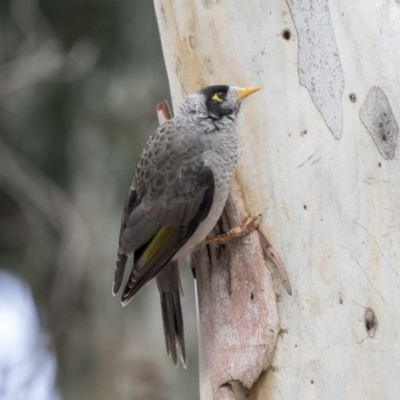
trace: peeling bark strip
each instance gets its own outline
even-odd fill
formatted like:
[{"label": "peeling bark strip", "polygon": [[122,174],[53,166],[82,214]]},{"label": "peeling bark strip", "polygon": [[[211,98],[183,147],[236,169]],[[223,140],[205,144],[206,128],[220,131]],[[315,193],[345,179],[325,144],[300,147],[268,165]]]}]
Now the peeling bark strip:
[{"label": "peeling bark strip", "polygon": [[288,294],[292,296],[292,290],[290,282],[284,263],[279,255],[269,242],[263,233],[259,230],[259,236],[260,242],[264,252],[265,256],[269,258],[275,265],[277,267],[280,278]]},{"label": "peeling bark strip", "polygon": [[[262,372],[269,367],[279,331],[278,314],[274,289],[270,273],[266,267],[258,232],[254,231],[246,236],[234,239],[222,246],[215,244],[204,246],[190,256],[191,267],[195,268],[199,313],[199,340],[204,358],[201,363],[202,377],[211,381],[211,388],[204,388],[204,382],[201,382],[202,398],[215,400],[230,399],[239,386],[250,388]],[[222,231],[226,232],[239,224],[248,213],[238,182],[234,179],[233,186],[222,217]],[[210,236],[222,233],[214,230]],[[237,383],[232,386],[233,380]]]},{"label": "peeling bark strip", "polygon": [[373,87],[370,91],[360,111],[360,118],[372,136],[377,147],[382,155],[386,159],[391,159],[394,157],[395,153],[397,138],[399,129],[387,98],[384,92],[378,87]]},{"label": "peeling bark strip", "polygon": [[164,101],[157,104],[157,113],[160,126],[172,118],[172,114],[167,100]]},{"label": "peeling bark strip", "polygon": [[341,98],[344,86],[344,79],[333,30],[327,0],[287,0],[297,31],[299,39],[299,72],[301,84],[308,89],[313,101],[322,115],[327,125],[336,139],[340,138],[342,131],[342,124],[343,120]]}]

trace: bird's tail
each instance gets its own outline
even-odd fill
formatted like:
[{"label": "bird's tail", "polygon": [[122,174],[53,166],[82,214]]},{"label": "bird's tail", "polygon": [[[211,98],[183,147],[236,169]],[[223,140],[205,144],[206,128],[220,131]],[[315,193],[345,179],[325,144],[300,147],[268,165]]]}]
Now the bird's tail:
[{"label": "bird's tail", "polygon": [[172,262],[163,268],[162,272],[156,278],[160,296],[162,315],[166,345],[168,355],[170,355],[176,367],[178,364],[178,355],[180,351],[180,358],[183,365],[186,369],[187,363],[187,358],[185,345],[184,330],[180,298],[181,287],[179,273],[179,268],[177,262]]}]

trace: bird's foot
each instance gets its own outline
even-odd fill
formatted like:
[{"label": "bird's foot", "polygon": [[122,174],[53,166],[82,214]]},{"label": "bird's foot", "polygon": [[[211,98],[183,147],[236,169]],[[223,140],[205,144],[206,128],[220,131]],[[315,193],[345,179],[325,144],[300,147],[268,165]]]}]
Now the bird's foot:
[{"label": "bird's foot", "polygon": [[252,216],[248,215],[242,219],[239,225],[233,228],[226,233],[210,238],[206,240],[206,244],[215,243],[222,245],[235,238],[244,236],[257,229],[258,227],[261,215],[256,216]]}]

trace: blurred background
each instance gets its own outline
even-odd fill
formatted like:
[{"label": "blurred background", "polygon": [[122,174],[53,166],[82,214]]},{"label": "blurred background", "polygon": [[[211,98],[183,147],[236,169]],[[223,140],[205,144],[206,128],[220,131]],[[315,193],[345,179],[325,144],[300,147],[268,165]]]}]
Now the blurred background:
[{"label": "blurred background", "polygon": [[169,98],[167,80],[152,1],[112,0],[0,0],[0,399],[15,400],[79,399],[190,400],[198,399],[198,364],[195,307],[192,277],[188,269],[182,274],[185,297],[183,308],[189,359],[188,369],[176,368],[166,355],[158,293],[155,283],[149,284],[125,309],[110,295],[122,208],[138,157],[148,137],[157,128],[156,103]]}]

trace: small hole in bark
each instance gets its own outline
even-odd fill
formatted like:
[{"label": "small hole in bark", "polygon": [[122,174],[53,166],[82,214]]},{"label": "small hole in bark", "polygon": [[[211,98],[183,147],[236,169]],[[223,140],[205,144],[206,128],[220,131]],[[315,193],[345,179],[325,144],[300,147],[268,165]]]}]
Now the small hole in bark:
[{"label": "small hole in bark", "polygon": [[365,313],[365,326],[368,334],[371,338],[374,337],[378,326],[378,322],[375,314],[373,310],[369,308],[368,308]]},{"label": "small hole in bark", "polygon": [[251,294],[250,299],[253,300],[254,299],[254,295],[251,291]]},{"label": "small hole in bark", "polygon": [[312,379],[311,382],[312,386],[314,383],[314,381]]},{"label": "small hole in bark", "polygon": [[381,167],[381,163],[379,161],[378,166],[379,167]]},{"label": "small hole in bark", "polygon": [[339,300],[340,305],[341,304],[343,304],[343,299],[341,297]]},{"label": "small hole in bark", "polygon": [[289,41],[291,38],[291,31],[288,29],[286,29],[282,31],[282,35],[285,40]]},{"label": "small hole in bark", "polygon": [[307,134],[307,130],[304,130],[300,132],[300,135],[303,136]]},{"label": "small hole in bark", "polygon": [[387,138],[386,134],[383,134],[382,136],[382,140],[385,141],[387,140]]},{"label": "small hole in bark", "polygon": [[351,93],[349,96],[350,101],[353,103],[355,103],[357,101],[357,97],[356,97],[355,93]]},{"label": "small hole in bark", "polygon": [[229,297],[230,296],[232,295],[232,291],[230,289],[228,292]]},{"label": "small hole in bark", "polygon": [[307,210],[307,206],[305,205],[303,205],[303,209],[306,210]]},{"label": "small hole in bark", "polygon": [[297,344],[295,344],[295,348],[297,348]]}]

